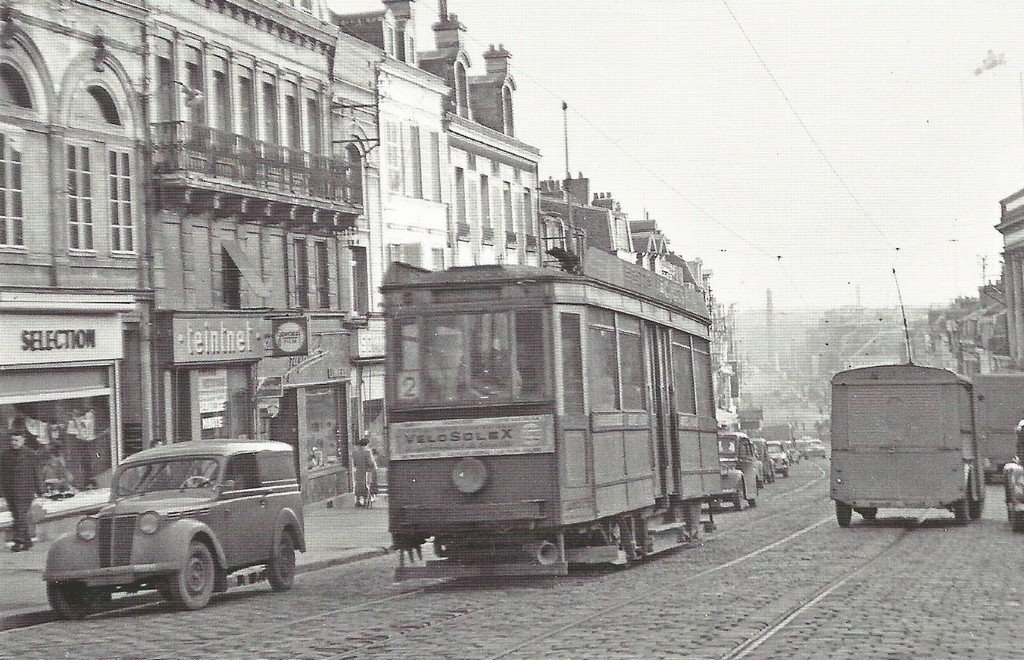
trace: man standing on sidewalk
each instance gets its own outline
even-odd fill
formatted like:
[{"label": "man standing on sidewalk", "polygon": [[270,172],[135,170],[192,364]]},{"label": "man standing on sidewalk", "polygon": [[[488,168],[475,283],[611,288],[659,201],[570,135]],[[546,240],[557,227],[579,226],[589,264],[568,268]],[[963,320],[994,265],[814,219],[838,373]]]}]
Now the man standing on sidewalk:
[{"label": "man standing on sidewalk", "polygon": [[0,455],[0,490],[7,503],[13,518],[14,545],[11,551],[18,552],[29,549],[33,545],[34,526],[31,516],[31,507],[38,490],[37,466],[34,452],[25,446],[28,432],[23,420],[16,419],[10,431],[10,445]]}]

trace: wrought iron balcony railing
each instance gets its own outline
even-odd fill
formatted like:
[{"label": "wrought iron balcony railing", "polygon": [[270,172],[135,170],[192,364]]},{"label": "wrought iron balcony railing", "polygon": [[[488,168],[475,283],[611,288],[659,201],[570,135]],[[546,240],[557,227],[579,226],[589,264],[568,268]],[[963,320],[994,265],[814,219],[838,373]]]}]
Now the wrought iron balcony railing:
[{"label": "wrought iron balcony railing", "polygon": [[194,123],[182,121],[156,122],[153,127],[154,165],[155,174],[196,173],[230,180],[237,183],[281,193],[288,193],[343,202],[356,206],[363,205],[361,169],[338,159],[259,140]]}]

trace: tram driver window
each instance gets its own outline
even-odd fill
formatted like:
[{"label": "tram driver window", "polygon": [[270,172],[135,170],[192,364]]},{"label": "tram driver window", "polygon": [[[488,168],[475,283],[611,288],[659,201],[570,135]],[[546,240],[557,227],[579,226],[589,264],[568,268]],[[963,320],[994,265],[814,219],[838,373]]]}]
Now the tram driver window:
[{"label": "tram driver window", "polygon": [[588,357],[591,409],[597,411],[610,411],[619,409],[618,384],[618,363],[613,313],[592,308],[589,312],[589,340]]}]

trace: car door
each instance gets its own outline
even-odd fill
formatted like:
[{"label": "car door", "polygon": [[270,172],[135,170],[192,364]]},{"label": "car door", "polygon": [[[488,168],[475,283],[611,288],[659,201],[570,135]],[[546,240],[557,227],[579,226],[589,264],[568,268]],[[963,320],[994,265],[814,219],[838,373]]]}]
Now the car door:
[{"label": "car door", "polygon": [[254,564],[265,558],[261,556],[260,544],[254,542],[254,537],[260,534],[264,526],[263,516],[266,510],[265,497],[261,488],[256,453],[243,453],[230,456],[226,465],[220,500],[219,520],[221,527],[217,532],[230,567],[234,568]]}]

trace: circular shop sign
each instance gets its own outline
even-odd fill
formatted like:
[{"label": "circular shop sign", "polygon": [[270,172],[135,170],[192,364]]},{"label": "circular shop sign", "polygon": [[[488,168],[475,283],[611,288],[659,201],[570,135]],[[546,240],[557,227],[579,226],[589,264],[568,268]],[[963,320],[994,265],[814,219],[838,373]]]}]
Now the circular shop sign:
[{"label": "circular shop sign", "polygon": [[279,325],[276,329],[274,335],[274,343],[277,349],[284,353],[297,353],[303,350],[306,343],[305,330],[300,324],[292,321],[287,321]]}]

